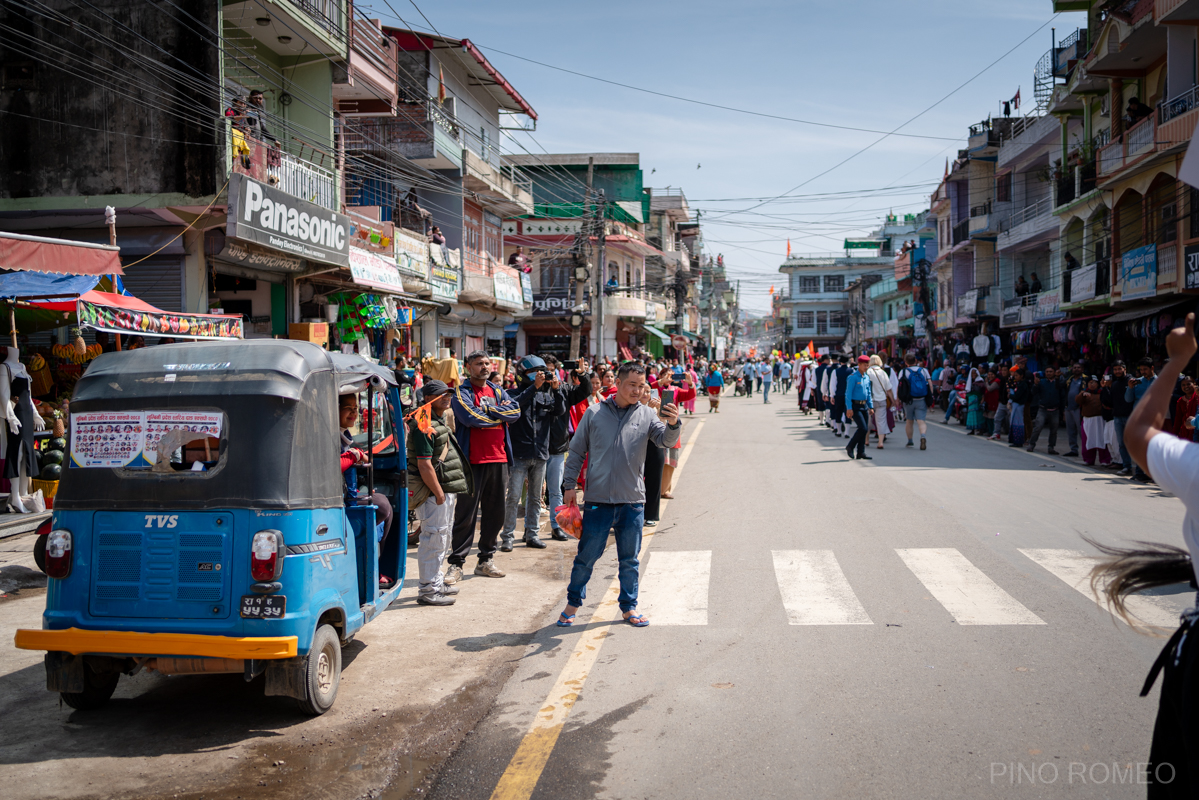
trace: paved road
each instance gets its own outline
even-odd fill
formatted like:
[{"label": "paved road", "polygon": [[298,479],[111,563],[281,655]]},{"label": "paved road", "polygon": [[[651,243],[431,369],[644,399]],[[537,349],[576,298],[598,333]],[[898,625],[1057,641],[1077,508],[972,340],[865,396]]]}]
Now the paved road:
[{"label": "paved road", "polygon": [[[487,718],[445,767],[430,796],[437,798],[788,798],[1143,797],[1136,765],[1147,757],[1156,699],[1136,696],[1162,641],[1134,633],[1074,586],[1087,567],[1084,534],[1112,543],[1137,538],[1181,544],[1182,505],[1155,488],[963,435],[959,429],[933,426],[927,452],[890,445],[870,462],[846,460],[841,440],[796,412],[793,393],[772,403],[728,397],[720,415],[706,416],[643,566],[642,606],[653,622],[641,631],[619,623],[609,607],[565,632],[547,619]],[[1145,618],[1171,625],[1193,596],[1182,586],[1139,604]],[[591,583],[597,600],[616,575],[611,552]]]}]

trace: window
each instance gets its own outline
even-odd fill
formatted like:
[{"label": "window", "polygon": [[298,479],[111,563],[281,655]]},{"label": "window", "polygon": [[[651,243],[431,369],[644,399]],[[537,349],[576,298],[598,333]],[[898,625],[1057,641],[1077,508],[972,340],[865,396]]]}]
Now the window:
[{"label": "window", "polygon": [[798,329],[805,330],[809,330],[813,328],[815,324],[814,312],[810,311],[798,311],[796,319],[797,319],[796,326]]},{"label": "window", "polygon": [[820,293],[820,276],[801,276],[799,280],[800,282],[800,287],[799,291],[802,293]]},{"label": "window", "polygon": [[556,290],[564,293],[569,286],[573,261],[569,258],[552,259],[542,258],[539,262],[540,267],[539,272],[540,291],[545,292]]},{"label": "window", "polygon": [[1009,202],[1012,198],[1012,180],[1013,174],[1010,172],[997,177],[996,180],[996,202]]},{"label": "window", "polygon": [[817,314],[816,329],[817,335],[824,335],[828,333],[828,312],[820,311],[815,313]]},{"label": "window", "polygon": [[833,276],[824,276],[824,292],[844,292],[845,280],[844,276],[838,275]]},{"label": "window", "polygon": [[829,327],[835,329],[847,327],[847,316],[846,312],[840,311],[829,312]]},{"label": "window", "polygon": [[1177,203],[1172,201],[1164,204],[1159,207],[1159,227],[1157,241],[1158,244],[1167,244],[1176,241],[1177,237]]}]

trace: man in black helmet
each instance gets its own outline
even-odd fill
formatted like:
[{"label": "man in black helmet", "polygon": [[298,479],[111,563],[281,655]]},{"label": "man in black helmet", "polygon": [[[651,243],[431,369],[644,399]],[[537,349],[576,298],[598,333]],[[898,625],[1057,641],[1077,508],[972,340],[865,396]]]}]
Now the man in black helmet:
[{"label": "man in black helmet", "polygon": [[513,459],[509,472],[504,521],[499,546],[500,552],[510,552],[513,548],[518,506],[526,479],[528,486],[525,504],[525,524],[523,540],[527,547],[543,549],[547,546],[539,537],[541,500],[545,479],[553,420],[567,413],[566,396],[562,391],[558,374],[549,370],[544,360],[533,354],[520,359],[516,367],[518,385],[512,396],[521,409],[520,418],[509,425]]}]

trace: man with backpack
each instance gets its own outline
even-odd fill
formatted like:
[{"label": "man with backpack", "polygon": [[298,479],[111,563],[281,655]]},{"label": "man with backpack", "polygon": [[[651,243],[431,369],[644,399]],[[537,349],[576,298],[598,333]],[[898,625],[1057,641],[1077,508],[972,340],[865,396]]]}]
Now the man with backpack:
[{"label": "man with backpack", "polygon": [[920,435],[920,450],[927,450],[927,427],[926,418],[928,406],[931,401],[931,377],[925,368],[918,365],[915,354],[909,352],[905,358],[905,366],[899,375],[898,397],[904,408],[907,442],[906,447],[913,447],[913,422],[917,425]]}]

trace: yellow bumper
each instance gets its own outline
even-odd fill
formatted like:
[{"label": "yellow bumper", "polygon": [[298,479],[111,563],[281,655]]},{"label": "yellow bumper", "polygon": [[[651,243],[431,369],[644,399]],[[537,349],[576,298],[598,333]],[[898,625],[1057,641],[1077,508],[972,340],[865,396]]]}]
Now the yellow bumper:
[{"label": "yellow bumper", "polygon": [[294,636],[280,637],[229,637],[209,635],[168,633],[146,633],[115,631],[99,631],[70,628],[62,630],[40,630],[20,629],[16,631],[15,646],[20,649],[68,652],[72,654],[116,654],[158,656],[185,656],[242,659],[286,659],[297,655],[298,638]]}]

